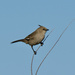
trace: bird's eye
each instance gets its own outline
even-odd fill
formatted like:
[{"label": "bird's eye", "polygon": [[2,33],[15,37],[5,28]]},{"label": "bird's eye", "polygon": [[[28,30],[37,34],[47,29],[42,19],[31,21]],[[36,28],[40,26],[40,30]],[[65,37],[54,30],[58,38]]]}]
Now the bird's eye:
[{"label": "bird's eye", "polygon": [[44,28],[43,30],[45,30]]}]

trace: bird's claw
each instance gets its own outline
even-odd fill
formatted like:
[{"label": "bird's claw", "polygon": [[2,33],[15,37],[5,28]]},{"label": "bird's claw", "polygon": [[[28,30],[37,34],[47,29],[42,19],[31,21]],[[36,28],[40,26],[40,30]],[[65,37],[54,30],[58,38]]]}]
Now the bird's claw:
[{"label": "bird's claw", "polygon": [[34,52],[35,56],[37,53],[35,50]]},{"label": "bird's claw", "polygon": [[45,43],[41,42],[41,46],[43,46],[43,44]]}]

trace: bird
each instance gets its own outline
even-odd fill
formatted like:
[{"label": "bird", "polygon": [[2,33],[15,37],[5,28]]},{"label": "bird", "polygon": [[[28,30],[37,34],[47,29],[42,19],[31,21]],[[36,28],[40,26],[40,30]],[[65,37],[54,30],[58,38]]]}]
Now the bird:
[{"label": "bird", "polygon": [[36,55],[36,52],[33,48],[34,44],[35,45],[41,44],[42,47],[43,43],[42,41],[43,41],[45,37],[45,33],[50,29],[47,29],[46,27],[39,25],[39,28],[38,28],[33,32],[23,39],[21,39],[11,42],[11,44],[14,43],[19,42],[23,42],[30,45],[35,55]]}]

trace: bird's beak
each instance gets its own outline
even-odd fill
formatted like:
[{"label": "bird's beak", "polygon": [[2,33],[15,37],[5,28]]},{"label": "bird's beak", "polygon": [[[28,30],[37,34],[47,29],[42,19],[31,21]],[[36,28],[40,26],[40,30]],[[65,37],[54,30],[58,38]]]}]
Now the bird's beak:
[{"label": "bird's beak", "polygon": [[49,29],[45,30],[48,31],[49,31]]}]

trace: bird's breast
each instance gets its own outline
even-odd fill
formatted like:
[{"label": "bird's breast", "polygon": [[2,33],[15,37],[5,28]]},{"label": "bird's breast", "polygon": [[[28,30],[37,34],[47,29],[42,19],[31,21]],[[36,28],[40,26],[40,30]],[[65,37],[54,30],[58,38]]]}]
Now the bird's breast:
[{"label": "bird's breast", "polygon": [[31,40],[30,44],[35,45],[39,44],[44,38],[45,36],[40,34],[36,34],[38,35],[35,35],[33,40]]}]

